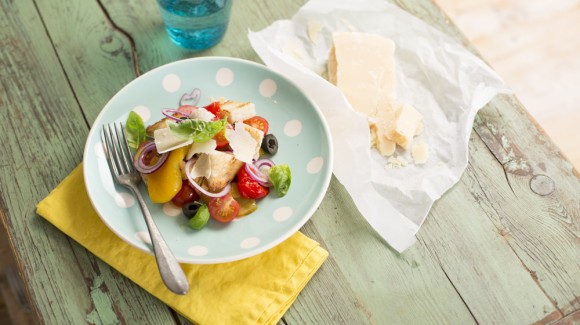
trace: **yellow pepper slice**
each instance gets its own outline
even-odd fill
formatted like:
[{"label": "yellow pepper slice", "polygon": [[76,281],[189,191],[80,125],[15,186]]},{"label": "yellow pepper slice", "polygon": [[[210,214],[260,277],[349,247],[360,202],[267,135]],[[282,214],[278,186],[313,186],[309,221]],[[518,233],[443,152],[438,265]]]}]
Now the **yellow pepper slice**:
[{"label": "yellow pepper slice", "polygon": [[151,201],[155,203],[164,203],[169,201],[181,190],[182,184],[182,179],[180,167],[181,162],[185,157],[190,147],[186,146],[185,147],[181,147],[171,151],[165,163],[156,171],[148,175],[148,190]]}]

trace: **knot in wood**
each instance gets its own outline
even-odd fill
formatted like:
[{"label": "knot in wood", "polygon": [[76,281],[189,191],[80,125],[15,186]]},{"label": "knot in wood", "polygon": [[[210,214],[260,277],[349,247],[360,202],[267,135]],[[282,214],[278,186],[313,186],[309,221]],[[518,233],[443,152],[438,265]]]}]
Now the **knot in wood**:
[{"label": "knot in wood", "polygon": [[531,178],[529,186],[531,190],[535,193],[539,195],[544,196],[551,194],[555,189],[555,182],[549,177],[545,175],[540,174],[539,175],[535,175]]}]

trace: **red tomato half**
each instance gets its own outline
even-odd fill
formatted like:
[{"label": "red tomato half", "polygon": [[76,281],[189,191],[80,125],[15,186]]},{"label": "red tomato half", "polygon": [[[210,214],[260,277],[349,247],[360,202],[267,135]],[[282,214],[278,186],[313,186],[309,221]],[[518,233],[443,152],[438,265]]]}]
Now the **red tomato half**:
[{"label": "red tomato half", "polygon": [[238,189],[240,196],[245,198],[252,199],[259,199],[265,197],[269,192],[269,188],[265,187],[261,185],[248,174],[244,165],[239,171],[237,175],[238,181]]},{"label": "red tomato half", "polygon": [[215,116],[214,120],[219,120],[223,118],[222,113],[221,107],[219,102],[217,101],[215,101],[206,106],[203,107],[210,112]]},{"label": "red tomato half", "polygon": [[268,121],[264,118],[260,116],[255,116],[243,121],[244,123],[260,130],[263,131],[264,135],[268,134],[269,125]]},{"label": "red tomato half", "polygon": [[228,193],[228,194],[222,197],[216,198],[212,198],[209,200],[208,207],[211,217],[217,221],[226,223],[231,221],[238,216],[240,207],[238,202]]}]

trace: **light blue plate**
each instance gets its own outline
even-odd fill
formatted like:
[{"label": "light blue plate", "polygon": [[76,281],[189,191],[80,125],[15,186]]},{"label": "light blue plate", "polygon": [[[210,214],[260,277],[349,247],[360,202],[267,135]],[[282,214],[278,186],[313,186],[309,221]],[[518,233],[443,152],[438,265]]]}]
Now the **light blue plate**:
[{"label": "light blue plate", "polygon": [[236,101],[250,101],[255,103],[257,114],[266,118],[270,124],[270,133],[275,134],[279,142],[279,151],[272,159],[277,163],[290,165],[292,173],[292,185],[287,195],[281,199],[272,194],[258,202],[259,207],[256,212],[227,224],[222,224],[211,220],[204,229],[197,231],[190,229],[182,212],[171,204],[154,204],[149,199],[144,185],[141,190],[158,227],[177,259],[182,263],[209,264],[233,261],[253,256],[277,245],[299,230],[313,214],[320,203],[328,187],[331,175],[333,156],[329,129],[319,109],[289,80],[261,65],[252,62],[230,58],[208,57],[178,61],[157,68],[139,77],[120,90],[107,104],[97,118],[89,134],[84,151],[84,174],[87,192],[96,211],[108,227],[126,242],[146,252],[152,253],[146,226],[136,201],[127,189],[114,183],[104,156],[101,141],[101,125],[113,122],[124,122],[131,110],[139,112],[147,126],[162,118],[161,108],[177,108],[182,94],[191,92],[195,88],[201,89],[200,107],[209,103],[211,98],[224,98]]}]

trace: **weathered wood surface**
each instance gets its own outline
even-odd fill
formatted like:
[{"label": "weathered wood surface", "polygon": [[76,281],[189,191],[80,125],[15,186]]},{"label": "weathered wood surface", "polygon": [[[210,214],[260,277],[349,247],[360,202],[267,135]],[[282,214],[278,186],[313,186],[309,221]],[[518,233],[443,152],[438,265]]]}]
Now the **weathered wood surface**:
[{"label": "weathered wood surface", "polygon": [[[495,98],[478,116],[470,142],[470,163],[459,183],[437,202],[418,235],[418,243],[402,255],[390,250],[365,222],[342,186],[334,178],[322,204],[303,231],[330,251],[330,256],[285,315],[280,324],[309,324],[492,323],[515,324],[577,321],[580,307],[580,260],[579,251],[580,185],[577,173],[527,115],[513,95]],[[306,0],[269,1],[263,0],[235,1],[233,20],[224,41],[213,49],[196,54],[179,49],[166,39],[155,1],[83,1],[22,0],[0,2],[0,74],[2,82],[0,102],[0,126],[5,133],[0,162],[0,216],[8,232],[35,314],[40,322],[49,324],[116,323],[185,324],[189,323],[33,213],[34,205],[48,194],[81,160],[84,142],[90,126],[103,106],[116,91],[140,74],[168,62],[198,55],[223,55],[258,60],[245,37],[247,29],[258,30],[278,19],[289,18]],[[430,1],[395,1],[400,6],[469,46],[460,33]]]}]

